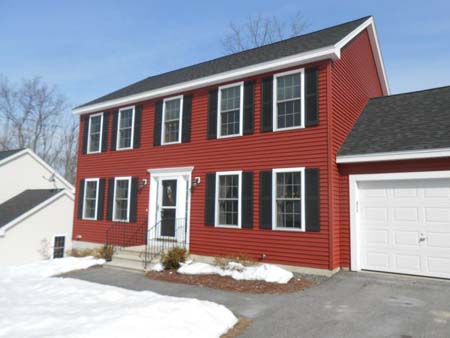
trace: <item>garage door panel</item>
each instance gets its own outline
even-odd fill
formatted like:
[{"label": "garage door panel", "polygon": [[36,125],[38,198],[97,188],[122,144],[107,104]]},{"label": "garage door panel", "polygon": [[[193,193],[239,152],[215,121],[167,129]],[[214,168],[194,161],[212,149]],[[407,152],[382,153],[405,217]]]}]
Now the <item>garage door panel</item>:
[{"label": "garage door panel", "polygon": [[360,262],[363,269],[450,278],[450,179],[415,179],[417,180],[362,182],[358,182],[358,201],[359,205],[358,222],[360,229]]}]

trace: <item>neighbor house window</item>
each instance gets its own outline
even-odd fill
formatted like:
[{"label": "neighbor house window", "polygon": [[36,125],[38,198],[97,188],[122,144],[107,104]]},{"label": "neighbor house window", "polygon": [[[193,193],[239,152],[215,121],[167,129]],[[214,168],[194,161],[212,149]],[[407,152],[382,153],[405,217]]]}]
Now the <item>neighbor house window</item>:
[{"label": "neighbor house window", "polygon": [[86,179],[85,182],[84,196],[83,213],[83,219],[94,220],[98,219],[97,218],[98,194],[99,182],[98,177],[93,179]]},{"label": "neighbor house window", "polygon": [[56,236],[54,237],[53,252],[53,257],[54,259],[58,258],[62,258],[64,257],[65,247],[65,236]]},{"label": "neighbor house window", "polygon": [[219,87],[218,108],[218,137],[225,137],[242,135],[243,99],[243,82],[238,84],[236,84]]},{"label": "neighbor house window", "polygon": [[300,128],[304,126],[304,70],[303,69],[275,75],[274,79],[274,116],[273,114],[275,130],[289,129],[294,128]]},{"label": "neighbor house window", "polygon": [[273,174],[273,222],[275,229],[296,230],[303,230],[304,218],[304,168],[297,168],[295,169],[274,169]]},{"label": "neighbor house window", "polygon": [[179,143],[181,140],[181,132],[183,97],[171,98],[164,100],[163,113],[162,136],[162,144],[166,144]]},{"label": "neighbor house window", "polygon": [[101,151],[102,134],[103,124],[103,113],[98,114],[90,115],[89,120],[88,153],[96,153]]},{"label": "neighbor house window", "polygon": [[125,222],[129,221],[130,207],[130,201],[131,181],[131,177],[125,177],[123,178],[116,178],[115,181],[114,193],[113,220],[116,221],[125,221]]},{"label": "neighbor house window", "polygon": [[240,216],[241,214],[241,192],[242,172],[239,171],[235,172],[222,172],[216,174],[216,226],[237,227],[241,226]]},{"label": "neighbor house window", "polygon": [[132,145],[134,130],[134,116],[135,110],[134,106],[120,109],[118,115],[118,119],[117,142],[117,150],[126,149],[131,149]]}]

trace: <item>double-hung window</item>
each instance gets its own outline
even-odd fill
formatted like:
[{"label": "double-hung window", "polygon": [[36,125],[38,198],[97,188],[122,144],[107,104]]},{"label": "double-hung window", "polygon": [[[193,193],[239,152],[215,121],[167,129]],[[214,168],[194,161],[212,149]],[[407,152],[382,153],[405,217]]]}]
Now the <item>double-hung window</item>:
[{"label": "double-hung window", "polygon": [[94,178],[92,179],[86,179],[85,182],[84,192],[83,215],[83,219],[92,220],[97,220],[98,197],[99,183],[99,178]]},{"label": "double-hung window", "polygon": [[279,130],[299,128],[304,128],[304,113],[305,109],[304,90],[304,69],[302,69],[274,75],[274,95],[273,120],[274,130]]},{"label": "double-hung window", "polygon": [[164,100],[163,111],[162,136],[162,140],[161,144],[173,144],[181,142],[182,118],[183,96],[178,96],[180,97],[170,98]]},{"label": "double-hung window", "polygon": [[272,178],[273,186],[272,195],[273,193],[273,213],[272,211],[273,218],[272,222],[275,229],[284,230],[304,230],[305,208],[304,189],[305,185],[304,168],[290,168],[288,169],[274,169]]},{"label": "double-hung window", "polygon": [[53,249],[53,258],[55,259],[64,257],[65,247],[65,236],[63,235],[59,236],[55,236],[54,238]]},{"label": "double-hung window", "polygon": [[238,136],[242,135],[243,123],[243,83],[238,83],[219,87],[218,100],[218,137],[223,137]]},{"label": "double-hung window", "polygon": [[131,149],[133,146],[134,129],[135,107],[133,106],[131,107],[123,108],[119,110],[118,115],[117,141],[116,149],[118,150]]},{"label": "double-hung window", "polygon": [[235,172],[220,172],[216,174],[216,223],[215,221],[216,226],[231,227],[241,227],[241,212],[242,180],[242,173],[240,170]]},{"label": "double-hung window", "polygon": [[88,142],[87,153],[97,153],[101,151],[102,143],[103,116],[103,115],[103,113],[98,114],[90,115],[89,120]]},{"label": "double-hung window", "polygon": [[115,178],[114,187],[113,215],[113,221],[119,221],[128,222],[130,215],[130,203],[131,181],[131,177],[118,177],[120,178]]}]

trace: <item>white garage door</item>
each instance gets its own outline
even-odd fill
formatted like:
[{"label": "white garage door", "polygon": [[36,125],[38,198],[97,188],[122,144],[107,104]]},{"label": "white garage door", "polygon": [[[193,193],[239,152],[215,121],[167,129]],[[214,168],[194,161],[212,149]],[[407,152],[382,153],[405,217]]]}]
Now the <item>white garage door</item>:
[{"label": "white garage door", "polygon": [[450,179],[422,179],[417,180],[366,182],[362,181],[358,183],[358,218],[360,249],[360,263],[362,269],[438,277],[450,278]]}]

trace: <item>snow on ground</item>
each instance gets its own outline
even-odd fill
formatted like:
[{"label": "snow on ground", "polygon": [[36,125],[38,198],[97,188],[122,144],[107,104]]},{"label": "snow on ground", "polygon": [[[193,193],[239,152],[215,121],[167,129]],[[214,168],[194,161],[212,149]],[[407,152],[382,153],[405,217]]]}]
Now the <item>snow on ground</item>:
[{"label": "snow on ground", "polygon": [[209,264],[200,262],[196,262],[194,263],[190,263],[184,264],[178,269],[178,273],[194,275],[197,274],[217,274],[223,276],[229,276],[237,280],[262,280],[268,282],[273,282],[283,284],[288,283],[293,277],[293,273],[275,265],[269,264],[262,264],[254,266],[243,266],[241,263],[231,262],[224,268]]},{"label": "snow on ground", "polygon": [[99,337],[103,338],[126,337],[169,337],[173,338],[178,337],[219,337],[236,324],[237,318],[224,306],[211,302],[194,299],[163,296],[149,291],[138,292],[69,278],[49,278],[51,276],[72,270],[84,269],[93,265],[102,264],[103,261],[90,258],[65,258],[13,267],[0,267],[0,337],[16,338],[41,337]]}]

